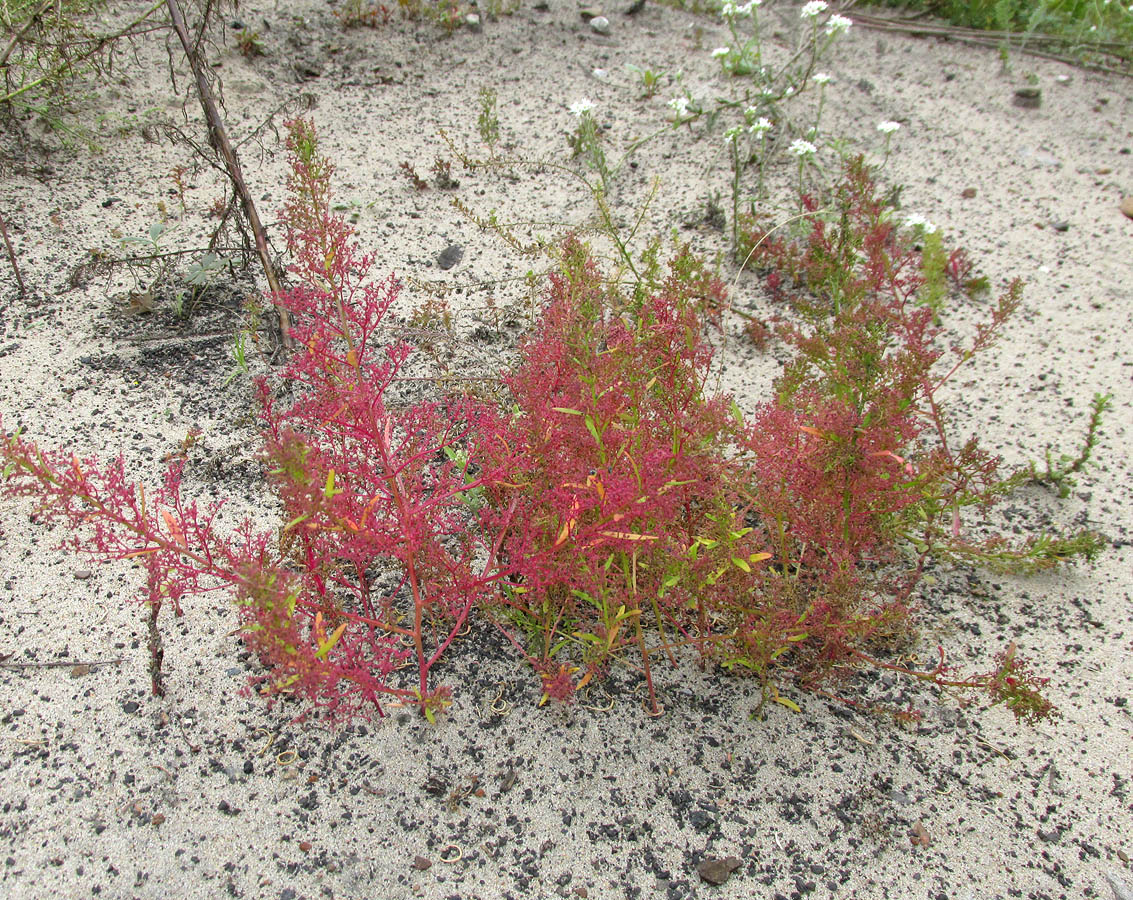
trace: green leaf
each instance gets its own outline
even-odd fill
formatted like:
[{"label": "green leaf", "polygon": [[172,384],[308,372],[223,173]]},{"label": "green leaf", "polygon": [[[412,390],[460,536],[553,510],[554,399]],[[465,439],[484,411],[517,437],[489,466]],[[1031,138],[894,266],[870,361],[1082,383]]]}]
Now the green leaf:
[{"label": "green leaf", "polygon": [[777,695],[772,699],[778,703],[797,713],[801,712],[800,707],[788,698]]},{"label": "green leaf", "polygon": [[751,568],[747,561],[738,557],[732,557],[732,563],[744,572],[750,574],[751,572]]},{"label": "green leaf", "polygon": [[587,429],[595,441],[597,445],[601,446],[602,442],[601,437],[598,431],[592,416],[586,414],[585,423]]},{"label": "green leaf", "polygon": [[343,493],[341,492],[343,491],[335,489],[335,473],[334,468],[328,471],[323,493],[326,500],[329,500],[337,494]]},{"label": "green leaf", "polygon": [[345,630],[347,622],[344,622],[327,638],[326,642],[321,644],[315,654],[316,658],[325,659],[331,650],[338,642]]},{"label": "green leaf", "polygon": [[742,411],[733,398],[730,404],[730,410],[737,423],[741,428],[744,427],[744,419]]},{"label": "green leaf", "polygon": [[284,528],[284,532],[287,532],[291,530],[299,524],[310,518],[309,514],[302,514],[290,521]]},{"label": "green leaf", "polygon": [[553,406],[552,411],[570,415],[582,416],[583,412],[582,411],[570,408],[554,407]]},{"label": "green leaf", "polygon": [[430,724],[436,724],[435,714],[431,707],[430,708],[427,704],[424,711],[425,716],[427,720]]}]

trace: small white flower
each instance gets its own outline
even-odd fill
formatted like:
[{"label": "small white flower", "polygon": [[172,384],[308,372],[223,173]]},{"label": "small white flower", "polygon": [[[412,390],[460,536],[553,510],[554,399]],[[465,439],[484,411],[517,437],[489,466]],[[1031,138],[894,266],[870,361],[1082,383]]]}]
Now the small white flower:
[{"label": "small white flower", "polygon": [[853,23],[849,18],[838,14],[834,14],[827,20],[825,30],[828,35],[832,35],[847,32]]},{"label": "small white flower", "polygon": [[[817,152],[816,146],[812,143],[802,139],[795,139],[788,148],[789,152],[801,158],[812,156]],[[815,2],[821,2],[821,0],[815,0]]]},{"label": "small white flower", "polygon": [[760,95],[765,98],[771,98],[775,96],[775,90],[766,87],[760,90]]},{"label": "small white flower", "polygon": [[742,130],[739,126],[735,126],[730,128],[724,132],[724,138],[726,142],[730,143],[736,140],[742,132]]},{"label": "small white flower", "polygon": [[828,8],[828,4],[823,0],[810,0],[800,9],[800,17],[814,19]]},{"label": "small white flower", "polygon": [[742,16],[749,17],[753,15],[756,8],[760,6],[763,0],[750,0],[747,3],[736,7],[734,12],[738,16]]},{"label": "small white flower", "polygon": [[689,110],[689,102],[688,98],[683,96],[671,99],[668,104],[677,114],[679,118],[687,115]]},{"label": "small white flower", "polygon": [[716,47],[711,53],[711,57],[718,59],[725,57],[730,53],[730,48],[726,47]]},{"label": "small white flower", "polygon": [[593,110],[595,105],[590,99],[584,98],[571,104],[569,107],[570,112],[575,116],[579,118]]},{"label": "small white flower", "polygon": [[925,234],[931,234],[936,232],[937,226],[919,214],[912,213],[905,216],[905,222],[908,227],[916,229],[917,228],[922,229]]},{"label": "small white flower", "polygon": [[734,4],[731,0],[725,0],[720,11],[721,18],[733,18],[736,13],[736,8]]},{"label": "small white flower", "polygon": [[767,131],[773,127],[773,123],[765,117],[760,117],[750,128],[750,133],[758,136],[762,136]]},{"label": "small white flower", "polygon": [[813,81],[820,86],[825,85],[832,81],[832,76],[826,73],[818,73],[813,76]]},{"label": "small white flower", "polygon": [[888,135],[893,133],[900,129],[901,127],[900,123],[889,120],[880,122],[877,126],[877,130],[882,133]]}]

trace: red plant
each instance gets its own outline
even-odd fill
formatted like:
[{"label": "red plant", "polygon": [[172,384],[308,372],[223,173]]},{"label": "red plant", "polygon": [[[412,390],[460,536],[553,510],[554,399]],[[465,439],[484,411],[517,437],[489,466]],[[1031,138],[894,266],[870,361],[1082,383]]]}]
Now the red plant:
[{"label": "red plant", "polygon": [[[751,258],[772,275],[799,315],[778,330],[796,354],[746,426],[737,406],[706,387],[712,352],[704,326],[724,309],[723,285],[686,251],[677,254],[663,282],[656,266],[628,297],[601,274],[579,240],[567,239],[537,327],[502,380],[512,396],[510,415],[471,397],[420,398],[401,377],[412,350],[386,334],[386,317],[401,288],[395,277],[375,282],[347,224],[331,211],[329,164],[320,154],[311,122],[288,122],[291,198],[284,210],[295,285],[274,301],[291,312],[296,350],[277,375],[257,381],[267,475],[283,506],[281,528],[263,534],[246,521],[231,533],[217,527],[218,505],[203,512],[180,498],[184,459],[169,465],[163,487],[147,494],[123,467],[40,450],[16,435],[0,443],[5,492],[39,497],[43,516],[66,521],[77,549],[145,564],[154,692],[162,690],[159,612],[194,592],[227,589],[236,599],[244,638],[266,666],[265,692],[299,694],[336,717],[376,709],[388,701],[415,706],[430,719],[451,695],[429,675],[478,609],[499,625],[540,677],[545,699],[566,700],[617,661],[639,669],[657,715],[653,661],[687,646],[762,680],[765,696],[794,707],[776,688],[786,675],[813,691],[856,665],[890,669],[948,688],[984,691],[1026,720],[1051,714],[1039,680],[1009,646],[990,674],[958,679],[942,663],[927,673],[884,660],[884,648],[904,638],[913,589],[930,554],[1041,566],[1097,551],[1097,538],[1035,539],[1020,549],[1004,549],[1000,538],[973,545],[962,536],[961,509],[991,503],[1019,481],[998,476],[998,461],[973,442],[952,448],[938,390],[972,354],[989,347],[1020,298],[1014,284],[947,367],[941,331],[916,298],[923,281],[915,250],[888,221],[867,169],[855,163],[834,193],[836,214],[829,222],[808,197],[808,232],[801,243],[750,235]],[[953,255],[954,277],[967,276],[966,262]]]},{"label": "red plant", "polygon": [[679,265],[658,294],[631,303],[612,293],[580,242],[570,238],[563,248],[563,273],[551,277],[550,297],[534,335],[521,346],[521,365],[504,379],[517,409],[500,450],[510,454],[510,471],[490,492],[496,505],[514,507],[516,523],[500,545],[513,573],[503,612],[534,635],[532,645],[520,648],[545,676],[547,696],[569,695],[571,667],[552,660],[561,652],[577,660],[587,682],[627,645],[637,645],[655,711],[650,655],[659,649],[646,647],[642,619],[652,618],[664,639],[665,627],[686,631],[690,585],[678,572],[698,537],[719,529],[712,517],[732,520],[734,512],[727,502],[728,464],[723,449],[735,424],[724,399],[704,396],[710,351],[697,310],[703,272]]}]

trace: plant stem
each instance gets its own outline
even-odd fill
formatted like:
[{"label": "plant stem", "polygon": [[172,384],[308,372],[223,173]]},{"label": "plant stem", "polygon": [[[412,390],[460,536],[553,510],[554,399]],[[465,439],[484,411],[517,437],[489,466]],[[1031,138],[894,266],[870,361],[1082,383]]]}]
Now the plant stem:
[{"label": "plant stem", "polygon": [[164,0],[168,8],[172,24],[179,38],[196,81],[198,94],[209,128],[209,142],[222,156],[230,179],[239,197],[254,238],[260,261],[273,296],[273,302],[278,313],[282,343],[288,350],[293,346],[289,311],[278,303],[283,290],[272,263],[266,236],[253,200],[246,185],[236,153],[229,140],[213,94],[199,56],[190,39],[184,17],[177,0]]},{"label": "plant stem", "polygon": [[10,240],[5,222],[1,213],[0,215],[0,231],[18,284],[18,296],[23,297],[27,291],[19,268],[16,254]]}]

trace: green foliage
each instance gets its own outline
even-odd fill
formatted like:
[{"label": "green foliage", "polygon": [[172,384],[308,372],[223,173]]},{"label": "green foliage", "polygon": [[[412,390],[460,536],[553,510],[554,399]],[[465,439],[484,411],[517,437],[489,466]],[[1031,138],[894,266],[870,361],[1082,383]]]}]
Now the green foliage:
[{"label": "green foliage", "polygon": [[482,140],[489,148],[492,153],[499,139],[499,122],[496,109],[497,101],[497,93],[494,88],[483,86],[479,93],[480,109],[477,122],[479,134]]},{"label": "green foliage", "polygon": [[1127,64],[1133,62],[1133,10],[1119,0],[888,0],[885,5],[913,9],[923,9],[958,26],[1019,34],[1025,40],[1052,36],[1062,39],[1081,57],[1105,55],[1122,60]]},{"label": "green foliage", "polygon": [[1101,433],[1101,427],[1104,415],[1108,411],[1112,410],[1112,395],[1095,394],[1091,402],[1091,413],[1081,450],[1074,456],[1063,453],[1055,459],[1049,446],[1045,452],[1045,471],[1040,471],[1038,465],[1032,462],[1030,466],[1030,475],[1033,482],[1049,484],[1057,490],[1059,497],[1065,498],[1076,485],[1075,475],[1083,470],[1092,457]]}]

